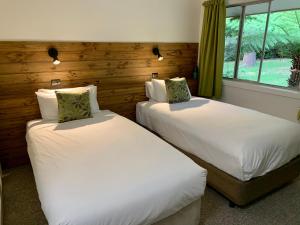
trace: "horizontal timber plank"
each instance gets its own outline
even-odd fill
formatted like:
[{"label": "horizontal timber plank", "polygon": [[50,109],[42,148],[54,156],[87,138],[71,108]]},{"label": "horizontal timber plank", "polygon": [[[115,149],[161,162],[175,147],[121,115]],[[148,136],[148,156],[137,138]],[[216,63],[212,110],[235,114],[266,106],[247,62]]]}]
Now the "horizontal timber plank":
[{"label": "horizontal timber plank", "polygon": [[145,50],[152,51],[153,46],[158,46],[160,50],[179,49],[198,49],[198,43],[104,43],[82,42],[47,42],[49,43],[41,42],[11,42],[0,42],[0,50],[5,52],[10,51],[16,52],[15,51],[21,52],[32,51],[47,51],[49,47],[54,47],[61,51],[86,51],[90,50],[107,51],[111,50],[122,51],[130,51]]},{"label": "horizontal timber plank", "polygon": [[140,68],[175,66],[186,65],[195,65],[196,61],[193,59],[183,59],[179,60],[173,59],[165,59],[162,64],[156,59],[141,59],[143,60],[137,59],[139,60],[117,60],[113,61],[109,60],[97,61],[87,61],[69,62],[65,62],[60,64],[56,66],[51,63],[42,63],[44,62],[38,63],[20,63],[0,64],[0,74],[26,73],[37,72],[57,72],[73,70],[89,70],[112,69]]},{"label": "horizontal timber plank", "polygon": [[[6,157],[1,160],[1,164],[2,168],[11,168],[30,163],[28,155],[26,151],[26,147],[22,149],[23,151],[17,154],[13,157]],[[11,152],[15,152],[15,149],[11,149]]]},{"label": "horizontal timber plank", "polygon": [[[72,86],[72,82],[77,85],[81,83],[83,85],[87,83],[96,84],[101,87],[104,87],[104,84],[109,84],[124,82],[130,82],[131,80],[146,81],[151,80],[151,76],[149,74],[143,75],[136,75],[128,74],[128,76],[107,76],[103,77],[91,76],[89,77],[85,75],[81,76],[76,76],[69,78],[65,76],[59,76],[61,77],[56,76],[48,79],[41,79],[34,81],[29,81],[32,79],[28,77],[24,77],[24,79],[17,79],[3,82],[0,85],[1,90],[9,95],[10,90],[19,88],[20,87],[24,87],[24,90],[30,90],[33,94],[32,90],[35,91],[39,88],[51,88],[51,79],[60,79],[62,87],[67,87]],[[172,72],[168,73],[160,74],[159,78],[164,79],[171,77],[182,76],[189,73],[181,73]],[[24,83],[28,83],[28,85],[24,86]],[[35,87],[37,89],[31,89]]]},{"label": "horizontal timber plank", "polygon": [[180,65],[176,66],[160,67],[138,68],[116,69],[83,70],[80,71],[76,70],[58,71],[50,72],[31,72],[25,73],[3,74],[0,75],[0,79],[4,81],[3,85],[20,83],[23,84],[27,82],[29,83],[42,82],[49,82],[53,79],[70,80],[93,78],[119,77],[138,76],[149,76],[149,80],[151,78],[151,74],[155,72],[159,74],[159,77],[163,75],[169,76],[173,74],[177,76],[180,75],[184,75],[186,76],[192,74],[193,69],[193,65]]},{"label": "horizontal timber plank", "polygon": [[[111,60],[128,60],[149,59],[148,50],[130,51],[115,51],[109,50],[107,51],[85,50],[81,51],[74,52],[66,51],[59,51],[58,59],[59,58],[61,62],[79,61],[88,61]],[[51,59],[46,51],[36,52],[35,51],[31,52],[21,52],[17,51],[13,52],[10,51],[6,52],[0,52],[0,64],[17,63],[43,62],[51,63]],[[181,49],[165,50],[160,52],[165,58],[172,59],[179,59],[190,58],[198,54],[196,47],[195,49]],[[153,60],[156,57],[153,55]]]}]

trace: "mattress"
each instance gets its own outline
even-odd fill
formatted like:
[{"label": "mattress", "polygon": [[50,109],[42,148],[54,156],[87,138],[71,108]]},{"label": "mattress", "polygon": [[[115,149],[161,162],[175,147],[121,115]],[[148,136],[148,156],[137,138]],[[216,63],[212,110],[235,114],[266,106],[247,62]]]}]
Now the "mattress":
[{"label": "mattress", "polygon": [[191,160],[168,144],[140,126],[110,111],[100,111],[91,118],[63,123],[59,124],[55,122],[39,120],[28,122],[26,139],[28,144],[28,150],[33,170],[37,188],[43,211],[50,225],[123,225],[152,224],[175,213],[200,198],[203,194],[206,182],[206,170],[198,166]]},{"label": "mattress", "polygon": [[138,123],[157,133],[166,140],[185,151],[195,155],[203,160],[242,181],[246,181],[265,174],[284,165],[300,154],[300,125],[289,121],[248,109],[216,101],[203,98],[194,97],[188,102],[175,104],[161,103],[153,101],[141,102],[137,104],[136,111],[136,115]]}]

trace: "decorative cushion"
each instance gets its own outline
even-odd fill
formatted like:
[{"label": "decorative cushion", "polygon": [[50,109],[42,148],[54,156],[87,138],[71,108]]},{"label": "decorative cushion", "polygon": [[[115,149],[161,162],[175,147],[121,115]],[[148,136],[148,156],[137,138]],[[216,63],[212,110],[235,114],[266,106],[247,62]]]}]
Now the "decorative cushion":
[{"label": "decorative cushion", "polygon": [[59,121],[57,122],[61,123],[69,121],[83,119],[87,118],[91,118],[91,110],[89,98],[89,92],[87,91],[80,93],[68,93],[56,91],[56,97],[57,95]]},{"label": "decorative cushion", "polygon": [[[153,84],[151,86],[147,85],[147,81],[146,84],[146,95],[148,98],[151,97],[150,99],[158,102],[168,102],[168,98],[166,88],[165,82],[164,80],[156,79],[152,79],[151,83]],[[174,78],[169,79],[171,80],[178,81],[185,80],[185,77],[176,77]],[[191,94],[189,90],[190,99],[191,98]],[[148,96],[149,95],[151,96]]]},{"label": "decorative cushion", "polygon": [[190,94],[189,89],[187,84],[186,79],[176,80],[166,79],[168,80],[165,80],[167,96],[168,96],[169,103],[177,103],[189,101],[191,97],[190,98]]},{"label": "decorative cushion", "polygon": [[[180,81],[185,80],[186,82],[186,78],[184,77],[174,77],[176,78],[171,78],[171,80],[178,81]],[[190,91],[188,87],[190,98],[192,97]]]}]

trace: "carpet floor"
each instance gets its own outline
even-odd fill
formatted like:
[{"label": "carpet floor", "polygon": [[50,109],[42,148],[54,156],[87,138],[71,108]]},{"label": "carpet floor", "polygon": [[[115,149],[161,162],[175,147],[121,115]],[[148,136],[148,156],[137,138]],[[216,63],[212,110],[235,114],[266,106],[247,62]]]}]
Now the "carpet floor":
[{"label": "carpet floor", "polygon": [[[226,199],[212,189],[207,187],[205,194],[202,201],[201,220],[201,225],[289,225],[300,225],[300,176],[296,180],[283,188],[274,192],[245,208],[230,208]],[[3,204],[4,212],[3,225],[48,225],[40,206],[31,167],[29,166],[22,166],[5,172],[3,179]]]}]

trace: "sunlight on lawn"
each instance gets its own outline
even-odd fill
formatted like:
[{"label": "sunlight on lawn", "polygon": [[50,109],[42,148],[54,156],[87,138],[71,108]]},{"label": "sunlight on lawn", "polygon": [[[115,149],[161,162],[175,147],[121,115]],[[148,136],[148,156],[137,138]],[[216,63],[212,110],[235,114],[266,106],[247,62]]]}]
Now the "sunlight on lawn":
[{"label": "sunlight on lawn", "polygon": [[[271,59],[267,60],[265,59],[263,63],[261,76],[260,83],[275,85],[280,86],[288,87],[288,80],[290,76],[291,59]],[[258,74],[260,61],[258,59],[254,66],[245,66],[241,60],[238,74],[238,79],[254,81],[257,81]],[[224,62],[223,77],[233,78],[234,70],[234,62],[233,61],[229,62]]]}]

